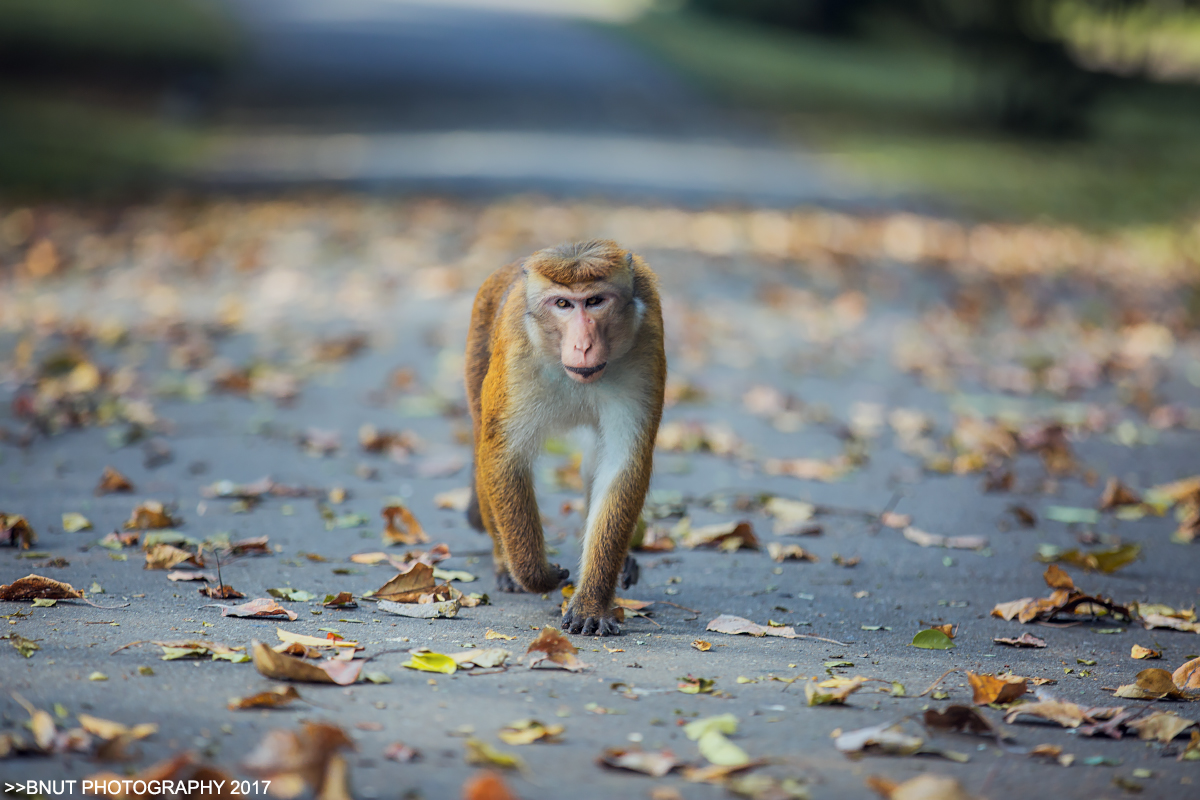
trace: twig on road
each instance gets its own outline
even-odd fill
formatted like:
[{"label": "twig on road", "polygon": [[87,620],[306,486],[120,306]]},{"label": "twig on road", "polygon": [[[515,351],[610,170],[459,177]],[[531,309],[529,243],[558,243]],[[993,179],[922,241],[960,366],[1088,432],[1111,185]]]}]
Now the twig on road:
[{"label": "twig on road", "polygon": [[958,671],[959,668],[951,668],[938,677],[926,690],[915,696],[916,697],[922,697],[929,693],[939,685],[942,680],[952,673]]}]

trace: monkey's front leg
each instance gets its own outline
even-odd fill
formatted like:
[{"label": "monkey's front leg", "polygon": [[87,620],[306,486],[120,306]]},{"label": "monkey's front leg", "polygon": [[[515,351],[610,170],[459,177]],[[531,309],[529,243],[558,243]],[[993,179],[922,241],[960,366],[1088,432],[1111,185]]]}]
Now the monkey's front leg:
[{"label": "monkey's front leg", "polygon": [[547,561],[542,527],[536,499],[531,466],[498,458],[481,460],[482,484],[488,487],[488,509],[501,544],[508,571],[525,590],[538,593],[551,591],[563,584],[569,575],[569,571]]},{"label": "monkey's front leg", "polygon": [[630,540],[643,505],[649,481],[649,468],[624,470],[598,500],[598,506],[594,509],[595,519],[590,519],[579,585],[562,620],[563,629],[573,633],[588,635],[616,635],[620,632],[613,609],[617,583],[625,573]]}]

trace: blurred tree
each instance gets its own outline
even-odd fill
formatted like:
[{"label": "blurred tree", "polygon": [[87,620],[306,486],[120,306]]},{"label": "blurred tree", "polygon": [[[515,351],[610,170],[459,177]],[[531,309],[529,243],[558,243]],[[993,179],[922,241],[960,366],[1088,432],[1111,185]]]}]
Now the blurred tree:
[{"label": "blurred tree", "polygon": [[689,0],[690,7],[709,14],[739,17],[767,25],[785,27],[821,35],[887,38],[905,28],[948,42],[960,55],[970,78],[964,84],[964,108],[970,116],[985,125],[1018,133],[1056,137],[1086,134],[1090,114],[1101,94],[1123,83],[1150,77],[1145,70],[1125,70],[1121,78],[1079,60],[1064,20],[1086,14],[1096,23],[1099,18],[1107,18],[1110,30],[1120,37],[1122,19],[1147,9],[1162,17],[1191,13],[1200,7],[1199,0]]}]

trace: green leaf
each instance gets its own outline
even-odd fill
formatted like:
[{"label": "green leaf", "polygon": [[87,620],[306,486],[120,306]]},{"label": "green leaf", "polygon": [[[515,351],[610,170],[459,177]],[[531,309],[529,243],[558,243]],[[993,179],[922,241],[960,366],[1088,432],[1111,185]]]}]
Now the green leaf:
[{"label": "green leaf", "polygon": [[274,597],[290,601],[301,602],[307,602],[316,598],[316,595],[307,591],[294,589],[288,587],[284,588],[273,588],[267,589],[267,593]]},{"label": "green leaf", "polygon": [[448,674],[453,674],[457,668],[456,662],[447,655],[432,652],[412,653],[410,659],[401,665],[416,670]]},{"label": "green leaf", "polygon": [[722,733],[715,731],[710,731],[699,738],[697,742],[701,755],[714,765],[723,766],[740,766],[750,762],[750,758],[746,752],[726,738]]},{"label": "green leaf", "polygon": [[391,683],[392,679],[385,672],[379,671],[372,671],[362,674],[365,680],[374,684],[384,684]]},{"label": "green leaf", "polygon": [[221,660],[225,660],[234,663],[246,663],[252,660],[250,654],[243,652],[226,652],[222,653],[212,652],[212,661]]},{"label": "green leaf", "polygon": [[942,631],[935,629],[927,629],[919,632],[915,635],[910,645],[922,649],[929,649],[944,650],[953,648],[957,645]]},{"label": "green leaf", "polygon": [[1078,507],[1051,505],[1046,510],[1044,516],[1049,519],[1068,524],[1096,524],[1100,518],[1100,513],[1094,509]]},{"label": "green leaf", "polygon": [[57,599],[37,598],[33,599],[33,607],[52,607],[56,605]]},{"label": "green leaf", "polygon": [[829,668],[848,667],[852,667],[854,666],[853,662],[842,660],[832,660],[824,662],[824,667]]},{"label": "green leaf", "polygon": [[738,728],[738,720],[731,712],[720,715],[698,719],[684,726],[684,733],[691,741],[698,741],[706,732],[715,731],[725,734],[731,734],[736,732]]},{"label": "green leaf", "polygon": [[83,515],[77,512],[67,512],[62,514],[62,525],[64,532],[73,533],[83,530],[92,529],[92,523]]},{"label": "green leaf", "polygon": [[163,652],[162,660],[173,660],[195,656],[200,656],[205,655],[209,652],[207,648],[193,648],[166,646],[162,646]]}]

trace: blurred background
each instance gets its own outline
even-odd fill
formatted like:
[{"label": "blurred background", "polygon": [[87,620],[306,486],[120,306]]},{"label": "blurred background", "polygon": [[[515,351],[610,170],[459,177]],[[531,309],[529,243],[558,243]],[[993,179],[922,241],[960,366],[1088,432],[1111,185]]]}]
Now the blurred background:
[{"label": "blurred background", "polygon": [[0,189],[7,200],[53,197],[138,198],[168,188],[340,185],[377,190],[620,192],[708,200],[868,205],[890,197],[931,199],[939,209],[1016,221],[1046,219],[1092,228],[1188,224],[1200,197],[1200,4],[1179,0],[458,0],[415,2],[405,0],[8,0],[0,6]]}]

